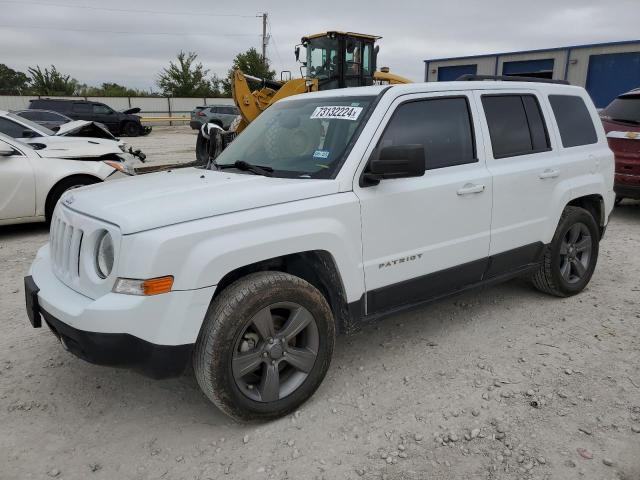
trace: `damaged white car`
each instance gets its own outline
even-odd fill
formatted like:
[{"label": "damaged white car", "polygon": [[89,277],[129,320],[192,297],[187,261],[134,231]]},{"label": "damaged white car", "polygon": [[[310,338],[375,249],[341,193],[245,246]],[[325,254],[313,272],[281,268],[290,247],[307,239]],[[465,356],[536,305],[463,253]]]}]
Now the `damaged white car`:
[{"label": "damaged white car", "polygon": [[140,151],[127,146],[124,142],[113,136],[105,126],[99,123],[81,120],[73,121],[63,124],[56,132],[45,127],[13,113],[0,110],[0,133],[21,141],[32,146],[37,150],[48,149],[65,152],[65,157],[94,159],[103,156],[110,156],[112,160],[120,160],[118,157],[125,152],[144,162],[146,156]]},{"label": "damaged white car", "polygon": [[73,148],[72,143],[87,141],[83,138],[69,139],[73,141],[64,145],[53,145],[42,148],[15,139],[0,133],[0,225],[44,221],[49,221],[54,208],[62,194],[68,190],[127,175],[128,166],[123,153],[105,153],[107,149],[103,145],[97,144],[83,145],[81,154],[78,148]]}]

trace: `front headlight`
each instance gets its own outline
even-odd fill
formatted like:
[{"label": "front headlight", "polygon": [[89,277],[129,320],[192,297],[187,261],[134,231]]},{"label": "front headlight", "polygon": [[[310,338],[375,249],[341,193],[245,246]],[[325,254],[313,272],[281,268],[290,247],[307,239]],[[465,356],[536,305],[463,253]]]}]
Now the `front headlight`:
[{"label": "front headlight", "polygon": [[103,279],[107,278],[112,272],[114,261],[114,249],[112,236],[108,231],[104,231],[98,241],[96,252],[96,270],[99,277]]}]

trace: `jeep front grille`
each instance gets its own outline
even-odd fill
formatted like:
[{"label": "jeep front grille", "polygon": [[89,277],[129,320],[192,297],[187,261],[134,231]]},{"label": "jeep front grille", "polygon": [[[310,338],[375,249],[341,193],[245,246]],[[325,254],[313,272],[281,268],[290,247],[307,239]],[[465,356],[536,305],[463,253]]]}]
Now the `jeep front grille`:
[{"label": "jeep front grille", "polygon": [[69,281],[79,276],[79,265],[80,249],[83,237],[83,231],[79,228],[75,228],[70,224],[67,223],[55,214],[51,222],[50,233],[50,251],[53,268],[57,276],[63,280]]}]

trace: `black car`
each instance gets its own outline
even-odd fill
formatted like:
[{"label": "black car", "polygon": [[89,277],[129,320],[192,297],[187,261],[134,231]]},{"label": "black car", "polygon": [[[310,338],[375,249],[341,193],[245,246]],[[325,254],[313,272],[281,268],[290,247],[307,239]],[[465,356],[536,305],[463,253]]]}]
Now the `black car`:
[{"label": "black car", "polygon": [[60,113],[48,110],[38,110],[35,109],[31,110],[23,110],[12,112],[15,114],[32,121],[51,130],[56,131],[60,128],[60,126],[73,120],[72,119]]},{"label": "black car", "polygon": [[103,103],[84,100],[69,100],[44,98],[31,100],[29,109],[51,110],[62,114],[74,120],[87,120],[102,123],[115,135],[138,136],[147,134],[151,131],[151,127],[141,125],[140,117],[133,114],[139,112],[140,108],[133,108],[119,113]]}]

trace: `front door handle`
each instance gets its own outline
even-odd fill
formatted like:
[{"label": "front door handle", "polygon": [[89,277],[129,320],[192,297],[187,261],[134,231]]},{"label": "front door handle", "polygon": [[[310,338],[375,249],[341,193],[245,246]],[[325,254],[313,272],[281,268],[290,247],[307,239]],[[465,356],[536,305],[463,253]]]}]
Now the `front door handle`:
[{"label": "front door handle", "polygon": [[485,185],[481,184],[477,184],[467,183],[461,188],[457,190],[457,194],[461,196],[464,195],[479,193],[483,192],[485,188]]},{"label": "front door handle", "polygon": [[547,169],[540,173],[539,174],[539,178],[542,179],[555,178],[559,176],[560,172],[558,169]]}]

